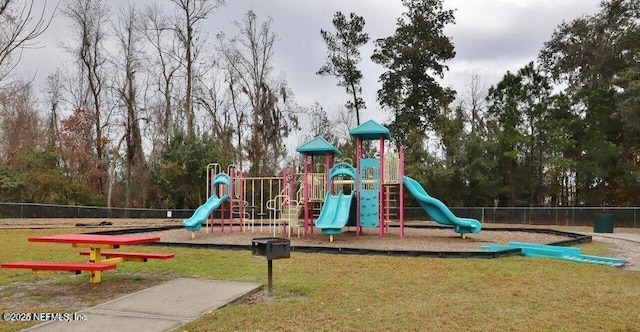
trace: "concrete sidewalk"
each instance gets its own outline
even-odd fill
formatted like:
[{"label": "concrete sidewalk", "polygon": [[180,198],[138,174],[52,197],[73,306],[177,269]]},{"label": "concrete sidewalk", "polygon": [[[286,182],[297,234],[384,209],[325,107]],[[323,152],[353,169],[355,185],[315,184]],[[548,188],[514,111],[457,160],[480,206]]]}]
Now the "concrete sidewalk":
[{"label": "concrete sidewalk", "polygon": [[590,235],[593,237],[603,237],[608,238],[625,240],[633,242],[640,243],[640,234],[636,233],[600,233],[589,232],[584,234]]},{"label": "concrete sidewalk", "polygon": [[179,278],[160,285],[107,302],[81,311],[69,318],[73,321],[46,322],[33,327],[25,331],[99,331],[138,332],[169,331],[177,328],[185,323],[199,318],[203,315],[216,309],[238,300],[244,296],[258,290],[262,285],[256,283]]},{"label": "concrete sidewalk", "polygon": [[585,232],[584,234],[591,235],[594,240],[606,242],[607,239],[618,240],[622,240],[627,242],[630,244],[623,246],[627,249],[622,249],[621,258],[625,259],[627,262],[624,267],[625,269],[636,272],[640,272],[640,233],[626,233],[622,232],[606,233]]}]

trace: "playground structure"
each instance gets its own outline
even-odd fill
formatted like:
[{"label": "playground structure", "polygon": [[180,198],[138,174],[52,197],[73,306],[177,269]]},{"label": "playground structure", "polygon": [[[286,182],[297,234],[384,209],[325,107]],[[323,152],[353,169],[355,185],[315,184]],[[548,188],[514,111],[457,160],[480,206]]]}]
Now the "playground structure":
[{"label": "playground structure", "polygon": [[[356,163],[346,159],[338,161],[342,153],[322,137],[317,137],[298,147],[296,151],[302,154],[302,164],[299,168],[283,169],[279,175],[274,177],[247,177],[233,165],[229,166],[225,174],[219,164],[214,163],[207,166],[207,201],[195,211],[192,217],[184,220],[183,224],[192,235],[204,225],[211,233],[217,224],[224,233],[226,224],[232,233],[236,224],[239,231],[254,230],[259,223],[261,233],[266,225],[272,234],[285,233],[290,237],[294,229],[299,237],[302,230],[304,235],[313,233],[315,227],[333,240],[333,236],[341,233],[345,227],[355,227],[356,234],[360,237],[363,228],[377,228],[379,236],[384,236],[392,220],[397,220],[400,238],[404,237],[404,188],[413,195],[435,222],[451,226],[455,232],[464,236],[469,233],[478,233],[481,229],[481,223],[474,219],[456,217],[444,203],[428,195],[427,191],[416,181],[404,175],[404,152],[402,146],[391,152],[386,151],[386,142],[391,139],[389,129],[371,120],[351,130],[350,134],[356,139]],[[373,156],[365,156],[364,142],[378,140],[377,150]]]}]

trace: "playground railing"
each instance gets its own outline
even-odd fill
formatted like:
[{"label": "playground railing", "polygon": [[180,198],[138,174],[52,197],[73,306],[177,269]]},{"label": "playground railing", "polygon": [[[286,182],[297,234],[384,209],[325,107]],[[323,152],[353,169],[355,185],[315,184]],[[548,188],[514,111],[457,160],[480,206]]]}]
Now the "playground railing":
[{"label": "playground railing", "polygon": [[278,194],[280,195],[276,195],[273,199],[268,200],[266,204],[266,208],[269,210],[276,211],[281,211],[291,200],[289,195],[287,194]]},{"label": "playground railing", "polygon": [[297,192],[296,193],[296,199],[300,204],[303,203],[304,203],[304,184],[301,184]]},{"label": "playground railing", "polygon": [[400,176],[400,161],[398,153],[394,153],[385,156],[384,161],[384,184],[397,184],[401,181]]},{"label": "playground railing", "polygon": [[310,184],[309,199],[311,202],[318,201],[323,201],[327,190],[326,185],[326,173],[309,173],[306,183]]}]

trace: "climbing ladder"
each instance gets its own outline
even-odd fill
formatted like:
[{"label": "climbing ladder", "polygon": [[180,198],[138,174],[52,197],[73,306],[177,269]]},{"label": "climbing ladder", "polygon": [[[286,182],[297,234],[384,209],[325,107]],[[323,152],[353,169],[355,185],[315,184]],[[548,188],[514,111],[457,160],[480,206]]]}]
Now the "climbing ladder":
[{"label": "climbing ladder", "polygon": [[539,257],[552,258],[577,262],[607,265],[612,266],[621,266],[625,264],[625,260],[617,258],[609,257],[596,256],[581,254],[580,248],[557,246],[532,243],[514,242],[509,242],[508,245],[499,245],[495,244],[481,247],[482,249],[492,251],[499,251],[513,249],[520,249],[523,255],[527,257]]},{"label": "climbing ladder", "polygon": [[384,193],[384,198],[385,204],[383,218],[384,216],[384,224],[387,230],[391,221],[397,219],[398,196],[398,192],[399,186],[393,185],[385,185],[383,195]]}]

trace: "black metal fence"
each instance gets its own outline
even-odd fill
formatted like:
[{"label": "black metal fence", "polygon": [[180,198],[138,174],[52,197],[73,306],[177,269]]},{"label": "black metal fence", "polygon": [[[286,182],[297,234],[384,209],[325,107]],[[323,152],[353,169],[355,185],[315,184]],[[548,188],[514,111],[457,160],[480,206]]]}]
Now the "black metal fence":
[{"label": "black metal fence", "polygon": [[190,217],[195,210],[185,209],[170,210],[164,209],[155,209],[113,208],[82,206],[71,206],[23,203],[0,203],[0,218],[117,218],[150,219],[173,218],[181,219]]},{"label": "black metal fence", "polygon": [[[636,228],[640,227],[640,207],[527,207],[467,207],[453,208],[452,206],[451,211],[457,216],[477,219],[484,223],[538,225],[581,226],[592,226],[594,214],[612,214],[615,227]],[[411,220],[427,219],[425,211],[420,207],[405,208],[406,219]]]},{"label": "black metal fence", "polygon": [[[528,208],[514,207],[463,207],[450,209],[457,216],[477,219],[484,223],[536,225],[587,226],[592,226],[594,214],[612,214],[615,227],[640,228],[640,207],[558,207],[554,208],[544,207],[532,207]],[[137,219],[141,218],[156,219],[163,219],[167,218],[182,219],[190,217],[195,209],[135,209],[56,205],[21,203],[0,203],[0,218],[128,218]],[[429,220],[428,216],[421,207],[406,207],[405,212],[406,220]]]}]

